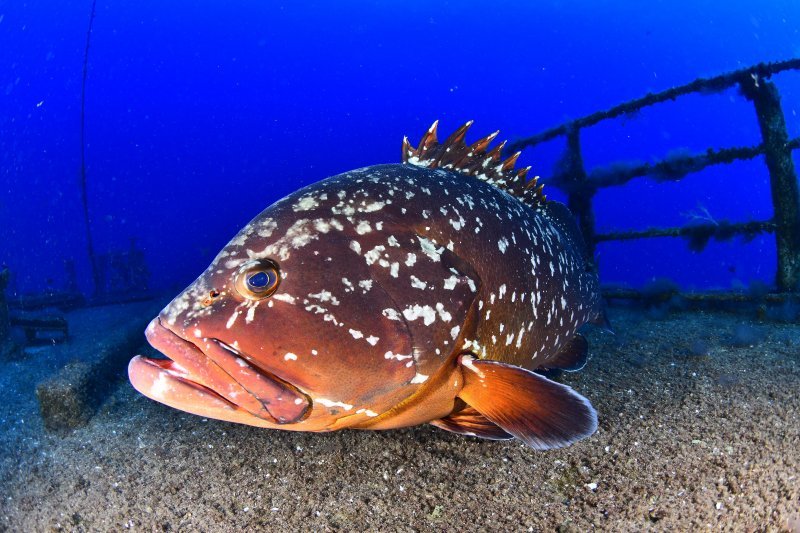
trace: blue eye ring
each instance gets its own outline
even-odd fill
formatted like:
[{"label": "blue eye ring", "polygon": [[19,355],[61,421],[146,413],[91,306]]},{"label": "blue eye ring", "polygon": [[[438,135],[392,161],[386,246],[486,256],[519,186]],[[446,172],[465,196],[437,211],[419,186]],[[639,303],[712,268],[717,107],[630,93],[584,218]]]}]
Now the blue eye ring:
[{"label": "blue eye ring", "polygon": [[272,295],[277,289],[280,283],[281,277],[279,269],[277,264],[270,260],[266,259],[264,260],[250,261],[240,266],[237,272],[235,280],[235,288],[240,295],[251,300],[258,300],[266,298]]}]

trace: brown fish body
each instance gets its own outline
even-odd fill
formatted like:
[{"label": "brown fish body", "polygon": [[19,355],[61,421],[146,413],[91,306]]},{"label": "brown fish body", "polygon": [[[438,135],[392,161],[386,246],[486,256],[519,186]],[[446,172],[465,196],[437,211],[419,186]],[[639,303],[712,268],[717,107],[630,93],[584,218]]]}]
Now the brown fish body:
[{"label": "brown fish body", "polygon": [[[497,160],[497,154],[478,147],[458,165],[444,150],[464,151],[463,134],[438,145],[433,127],[417,151],[404,146],[404,159],[412,164],[379,165],[345,173],[301,189],[269,207],[234,237],[203,275],[166,307],[148,329],[148,339],[171,360],[133,359],[129,370],[133,384],[146,395],[180,409],[225,420],[291,430],[326,431],[344,428],[385,429],[431,422],[447,430],[491,438],[519,437],[538,449],[567,444],[595,430],[596,416],[587,401],[567,388],[529,372],[544,367],[568,367],[586,353],[576,329],[597,316],[599,301],[596,275],[587,263],[575,225],[565,208],[544,198]],[[540,422],[524,414],[537,411]]]}]

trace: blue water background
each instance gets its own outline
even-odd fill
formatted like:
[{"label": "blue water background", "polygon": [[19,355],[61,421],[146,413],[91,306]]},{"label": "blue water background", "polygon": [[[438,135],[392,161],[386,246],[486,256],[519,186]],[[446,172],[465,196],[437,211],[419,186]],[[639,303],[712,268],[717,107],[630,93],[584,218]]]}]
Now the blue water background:
[{"label": "blue water background", "polygon": [[[517,138],[653,91],[761,62],[800,56],[800,2],[792,1],[446,2],[145,2],[98,2],[90,50],[86,102],[86,132],[89,205],[97,252],[126,248],[134,236],[147,255],[154,289],[182,288],[198,275],[235,232],[267,205],[303,185],[354,168],[399,160],[403,134],[416,141],[435,118],[444,136],[469,118],[475,120],[473,138],[499,128],[504,138]],[[82,291],[91,292],[80,196],[80,102],[83,56],[91,2],[0,2],[0,259],[15,272],[13,292],[29,292],[64,283],[63,259],[76,260]],[[732,90],[716,95],[692,95],[584,130],[583,145],[587,169],[618,160],[655,160],[673,151],[759,144],[760,138],[752,105]],[[686,223],[686,213],[704,207],[716,218],[738,220],[771,217],[768,176],[761,157],[753,161],[709,168],[678,183],[660,184],[645,179],[597,194],[598,230]],[[690,253],[682,240],[665,239],[600,245],[599,254],[603,281],[639,284],[664,275],[688,286],[725,287],[758,279],[772,282],[775,266],[774,238],[765,235],[748,244],[712,243],[704,254]],[[777,75],[791,137],[800,134],[800,73]],[[559,139],[523,154],[521,163],[548,177],[564,146]]]}]

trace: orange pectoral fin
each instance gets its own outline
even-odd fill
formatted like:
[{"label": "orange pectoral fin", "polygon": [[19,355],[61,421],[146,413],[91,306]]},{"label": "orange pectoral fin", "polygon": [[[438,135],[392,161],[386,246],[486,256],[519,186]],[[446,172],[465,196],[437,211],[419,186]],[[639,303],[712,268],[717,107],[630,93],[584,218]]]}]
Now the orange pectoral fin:
[{"label": "orange pectoral fin", "polygon": [[550,380],[528,370],[496,361],[478,360],[470,355],[461,355],[460,360],[465,384],[458,396],[482,415],[508,433],[518,438],[535,449],[543,450],[567,446],[592,434],[597,429],[597,414],[588,400],[569,387]]},{"label": "orange pectoral fin", "polygon": [[447,431],[459,434],[494,440],[507,440],[515,437],[508,433],[482,415],[473,408],[468,406],[462,410],[441,419],[430,422],[430,424]]}]

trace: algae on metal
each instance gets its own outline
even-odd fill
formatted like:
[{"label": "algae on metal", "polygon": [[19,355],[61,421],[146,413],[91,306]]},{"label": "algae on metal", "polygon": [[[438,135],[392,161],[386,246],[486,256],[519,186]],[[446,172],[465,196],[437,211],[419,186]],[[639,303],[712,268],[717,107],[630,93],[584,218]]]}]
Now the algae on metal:
[{"label": "algae on metal", "polygon": [[790,292],[800,291],[800,192],[783,110],[781,104],[780,95],[774,83],[755,77],[741,83],[742,91],[754,104],[763,141],[765,161],[769,171],[772,199],[775,215],[778,262],[776,281],[779,290]]}]

